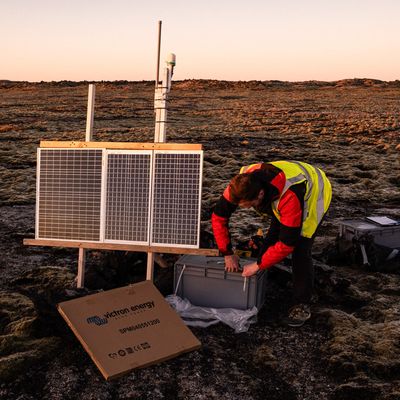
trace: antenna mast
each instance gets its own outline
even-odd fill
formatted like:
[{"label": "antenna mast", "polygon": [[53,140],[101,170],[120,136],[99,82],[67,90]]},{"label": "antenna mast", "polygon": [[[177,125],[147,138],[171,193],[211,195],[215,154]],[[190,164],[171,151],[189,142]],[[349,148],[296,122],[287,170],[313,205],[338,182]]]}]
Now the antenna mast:
[{"label": "antenna mast", "polygon": [[176,56],[172,53],[168,55],[166,62],[166,66],[164,70],[162,83],[159,82],[159,64],[160,60],[161,38],[161,29],[162,21],[159,21],[158,43],[157,60],[157,67],[154,102],[155,116],[155,133],[154,142],[166,142],[167,118],[167,102],[168,94],[171,88],[171,83],[174,67],[176,63]]},{"label": "antenna mast", "polygon": [[158,38],[157,57],[157,67],[155,84],[155,88],[157,89],[159,82],[159,76],[160,58],[161,40],[162,21],[159,21],[158,24]]}]

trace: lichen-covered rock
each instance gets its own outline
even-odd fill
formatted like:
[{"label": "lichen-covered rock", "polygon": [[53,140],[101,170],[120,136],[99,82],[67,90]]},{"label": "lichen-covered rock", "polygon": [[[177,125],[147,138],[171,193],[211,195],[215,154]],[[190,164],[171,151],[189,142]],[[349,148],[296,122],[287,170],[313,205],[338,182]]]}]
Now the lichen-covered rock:
[{"label": "lichen-covered rock", "polygon": [[261,365],[267,366],[273,368],[277,366],[278,362],[277,358],[273,355],[273,350],[270,346],[266,345],[260,345],[254,352],[252,357],[255,363]]},{"label": "lichen-covered rock", "polygon": [[329,355],[328,361],[331,372],[338,376],[348,377],[353,375],[358,372],[365,372],[384,379],[392,379],[400,375],[400,349],[397,344],[400,343],[400,321],[393,321],[374,324],[368,321],[364,321],[342,311],[336,310],[326,310],[323,312],[328,319],[328,323],[332,328],[332,338],[323,347],[323,351]]},{"label": "lichen-covered rock", "polygon": [[387,387],[397,390],[400,377],[400,316],[398,288],[400,287],[400,277],[396,275],[385,275],[381,274],[367,275],[361,271],[353,271],[353,277],[343,291],[347,297],[346,304],[353,304],[352,311],[328,308],[319,311],[318,316],[330,329],[330,339],[320,347],[328,364],[328,371],[341,383],[335,391],[334,398],[342,400],[349,399],[371,399],[379,398],[381,391],[385,393],[391,392]]},{"label": "lichen-covered rock", "polygon": [[0,291],[0,380],[6,380],[15,376],[17,373],[27,369],[36,362],[52,353],[59,344],[59,339],[53,337],[35,338],[35,331],[34,324],[38,317],[38,314],[32,301],[28,297],[14,292]]},{"label": "lichen-covered rock", "polygon": [[8,290],[0,292],[0,378],[5,380],[15,377],[16,373],[29,369],[32,365],[54,353],[61,340],[57,335],[60,330],[57,326],[62,322],[56,311],[56,303],[66,298],[68,288],[73,286],[75,275],[65,268],[52,266],[33,268],[20,276],[20,277],[9,282],[9,287],[19,291]]}]

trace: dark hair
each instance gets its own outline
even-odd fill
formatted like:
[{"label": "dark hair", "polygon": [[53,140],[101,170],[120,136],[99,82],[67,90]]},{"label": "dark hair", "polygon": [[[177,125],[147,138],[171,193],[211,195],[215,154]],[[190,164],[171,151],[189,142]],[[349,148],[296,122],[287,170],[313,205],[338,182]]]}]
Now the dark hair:
[{"label": "dark hair", "polygon": [[239,204],[240,201],[251,201],[256,199],[262,189],[264,188],[263,181],[261,174],[257,173],[259,171],[251,173],[245,173],[236,175],[230,182],[229,186],[230,188],[230,193],[231,201],[236,204]]}]

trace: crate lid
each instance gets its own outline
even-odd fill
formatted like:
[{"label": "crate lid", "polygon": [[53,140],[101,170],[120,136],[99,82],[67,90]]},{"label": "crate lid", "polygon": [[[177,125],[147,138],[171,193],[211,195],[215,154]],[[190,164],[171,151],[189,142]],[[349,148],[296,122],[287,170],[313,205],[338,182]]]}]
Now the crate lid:
[{"label": "crate lid", "polygon": [[348,227],[363,233],[367,233],[371,232],[372,233],[376,232],[389,231],[395,231],[400,230],[400,225],[388,225],[384,226],[365,219],[353,219],[349,220],[344,220],[339,222],[340,226],[345,228]]},{"label": "crate lid", "polygon": [[370,216],[366,217],[366,220],[370,221],[380,226],[395,226],[400,225],[400,221],[395,220],[386,216]]},{"label": "crate lid", "polygon": [[378,231],[382,229],[382,227],[371,222],[369,222],[363,219],[353,219],[349,220],[344,220],[339,222],[340,225],[344,227],[350,227],[356,230],[365,232],[366,233],[370,231]]},{"label": "crate lid", "polygon": [[[176,265],[185,265],[188,267],[193,267],[205,269],[212,269],[222,271],[225,269],[225,264],[224,257],[217,257],[197,255],[184,255],[177,260]],[[257,261],[255,258],[242,258],[238,260],[241,267],[247,264]],[[243,279],[240,274],[239,276],[237,272],[232,273],[226,272],[233,277],[238,276]],[[254,276],[258,275],[264,271],[259,270]]]}]

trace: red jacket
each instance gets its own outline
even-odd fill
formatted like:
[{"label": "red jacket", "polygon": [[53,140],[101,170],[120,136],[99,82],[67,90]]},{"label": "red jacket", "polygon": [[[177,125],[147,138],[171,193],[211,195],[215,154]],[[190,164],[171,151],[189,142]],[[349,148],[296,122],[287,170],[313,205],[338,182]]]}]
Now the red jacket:
[{"label": "red jacket", "polygon": [[[279,198],[281,194],[286,181],[285,176],[280,169],[270,164],[264,163],[259,170],[251,172],[261,174],[264,184],[264,190],[265,194],[263,202],[257,211],[263,214],[267,214],[271,216],[271,225],[266,238],[265,245],[261,251],[258,261],[260,269],[266,269],[281,261],[292,253],[300,236],[304,204],[305,184],[302,183],[291,186],[280,199],[279,203],[280,223],[272,213],[271,202]],[[216,242],[220,252],[224,255],[228,255],[233,254],[229,228],[229,219],[238,206],[231,201],[229,186],[228,186],[219,200],[214,209],[212,216],[212,226]]]}]

